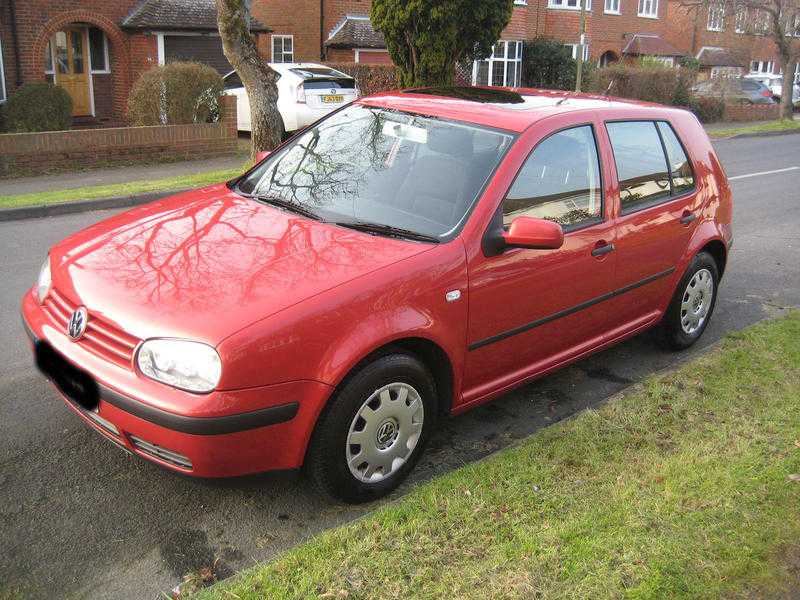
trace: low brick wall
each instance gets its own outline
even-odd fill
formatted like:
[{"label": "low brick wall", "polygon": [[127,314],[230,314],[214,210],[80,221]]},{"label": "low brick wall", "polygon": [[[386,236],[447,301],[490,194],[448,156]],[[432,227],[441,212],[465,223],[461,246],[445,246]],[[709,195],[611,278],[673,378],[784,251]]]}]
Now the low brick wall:
[{"label": "low brick wall", "polygon": [[778,119],[780,112],[780,105],[776,104],[766,105],[727,104],[725,105],[725,121],[739,122],[754,121],[765,121]]},{"label": "low brick wall", "polygon": [[236,154],[238,143],[236,98],[224,95],[221,100],[221,120],[217,123],[143,127],[130,127],[0,135],[0,177],[10,177],[18,174],[34,175],[68,169],[110,165],[115,163],[152,162],[163,160],[198,159]]}]

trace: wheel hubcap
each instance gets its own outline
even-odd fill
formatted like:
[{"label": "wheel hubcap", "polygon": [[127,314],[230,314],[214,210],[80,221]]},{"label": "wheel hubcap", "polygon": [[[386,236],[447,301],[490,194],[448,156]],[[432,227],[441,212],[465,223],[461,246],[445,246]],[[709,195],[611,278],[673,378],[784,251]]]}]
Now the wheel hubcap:
[{"label": "wheel hubcap", "polygon": [[708,316],[714,295],[714,281],[711,272],[707,269],[700,269],[693,276],[686,287],[681,304],[681,325],[684,332],[691,335],[703,326]]},{"label": "wheel hubcap", "polygon": [[357,412],[350,426],[346,443],[346,460],[351,473],[360,481],[374,483],[389,477],[407,462],[417,445],[422,431],[424,419],[424,406],[419,394],[413,386],[405,383],[395,382],[382,387],[374,391]]}]

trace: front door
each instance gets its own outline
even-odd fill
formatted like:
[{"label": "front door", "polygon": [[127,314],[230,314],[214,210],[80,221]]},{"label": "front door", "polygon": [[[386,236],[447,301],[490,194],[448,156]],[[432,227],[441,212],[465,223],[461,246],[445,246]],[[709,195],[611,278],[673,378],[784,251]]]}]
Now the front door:
[{"label": "front door", "polygon": [[604,300],[613,291],[616,257],[613,248],[615,228],[603,199],[603,182],[594,126],[590,122],[561,129],[538,143],[528,157],[502,202],[502,225],[508,226],[514,219],[522,216],[554,220],[565,229],[564,246],[556,250],[507,249],[499,253],[481,253],[469,261],[469,315],[468,348],[463,386],[463,401],[466,405],[477,403],[529,377],[550,369],[602,343],[608,322]]},{"label": "front door", "polygon": [[87,30],[83,28],[71,28],[56,33],[53,43],[56,71],[55,78],[56,84],[65,89],[72,99],[73,107],[73,116],[91,116],[91,109],[87,52]]}]

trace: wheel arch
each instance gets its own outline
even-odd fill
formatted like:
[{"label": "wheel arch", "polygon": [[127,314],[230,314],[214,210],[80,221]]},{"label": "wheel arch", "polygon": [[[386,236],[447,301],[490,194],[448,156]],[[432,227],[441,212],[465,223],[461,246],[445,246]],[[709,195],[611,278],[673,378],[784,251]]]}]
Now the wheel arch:
[{"label": "wheel arch", "polygon": [[727,259],[727,249],[724,243],[718,239],[713,239],[705,244],[698,252],[707,252],[713,257],[717,265],[720,279],[722,278],[725,270]]}]

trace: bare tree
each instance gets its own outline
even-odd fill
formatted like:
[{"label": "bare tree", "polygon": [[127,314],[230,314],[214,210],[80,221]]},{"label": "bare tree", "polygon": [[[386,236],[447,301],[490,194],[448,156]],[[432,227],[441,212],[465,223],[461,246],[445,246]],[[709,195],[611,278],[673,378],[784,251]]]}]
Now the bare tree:
[{"label": "bare tree", "polygon": [[793,118],[793,80],[796,66],[800,57],[800,0],[681,0],[680,4],[690,10],[707,11],[717,11],[721,17],[729,17],[736,22],[737,31],[768,36],[776,47],[783,74],[781,98],[781,118],[789,119]]},{"label": "bare tree", "polygon": [[250,101],[252,132],[252,156],[263,150],[270,150],[280,143],[283,130],[283,123],[277,107],[278,92],[276,84],[277,75],[259,54],[254,38],[249,29],[250,19],[249,1],[245,0],[215,0],[218,14],[218,28],[223,44],[224,54],[236,71],[244,86]]}]

